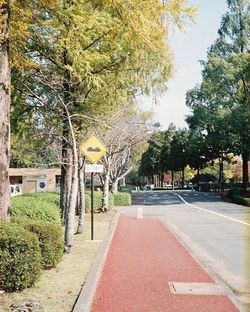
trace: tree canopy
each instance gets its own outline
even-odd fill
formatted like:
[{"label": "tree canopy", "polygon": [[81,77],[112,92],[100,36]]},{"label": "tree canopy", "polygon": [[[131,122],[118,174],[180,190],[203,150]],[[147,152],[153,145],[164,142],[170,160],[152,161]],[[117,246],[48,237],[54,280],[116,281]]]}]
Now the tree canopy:
[{"label": "tree canopy", "polygon": [[203,133],[208,147],[211,152],[211,158],[224,157],[223,155],[231,152],[237,155],[242,155],[243,163],[243,182],[246,188],[248,181],[248,162],[250,155],[250,121],[249,74],[249,6],[246,0],[228,0],[228,10],[222,18],[221,24],[218,33],[219,37],[215,42],[208,50],[208,57],[207,61],[200,62],[203,66],[203,79],[201,85],[187,92],[187,106],[192,109],[192,114],[186,119],[191,128]]}]

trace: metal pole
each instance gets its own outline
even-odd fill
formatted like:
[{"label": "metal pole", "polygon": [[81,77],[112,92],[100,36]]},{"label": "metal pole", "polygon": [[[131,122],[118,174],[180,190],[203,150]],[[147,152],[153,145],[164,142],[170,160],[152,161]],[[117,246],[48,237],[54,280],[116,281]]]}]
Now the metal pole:
[{"label": "metal pole", "polygon": [[91,240],[95,239],[94,238],[94,174],[92,171],[91,176]]}]

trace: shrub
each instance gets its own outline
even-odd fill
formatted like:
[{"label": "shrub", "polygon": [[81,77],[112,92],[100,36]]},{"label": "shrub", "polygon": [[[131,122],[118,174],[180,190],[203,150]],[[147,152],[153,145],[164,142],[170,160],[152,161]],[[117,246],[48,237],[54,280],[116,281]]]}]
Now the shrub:
[{"label": "shrub", "polygon": [[192,183],[208,182],[215,182],[217,179],[215,175],[207,173],[203,173],[201,174],[196,174],[192,180],[191,179]]},{"label": "shrub", "polygon": [[21,196],[23,197],[36,198],[37,200],[42,201],[53,204],[59,208],[60,204],[60,194],[55,192],[38,192],[34,193],[28,193]]},{"label": "shrub", "polygon": [[[97,212],[101,207],[102,193],[100,192],[96,192],[95,190],[94,195],[94,201],[93,205],[94,209],[94,212]],[[91,208],[91,193],[90,191],[86,191],[85,204],[85,210],[86,212],[90,212]]]},{"label": "shrub", "polygon": [[55,202],[52,202],[51,198],[47,201],[35,192],[34,194],[24,195],[11,198],[11,209],[10,211],[11,217],[24,218],[36,220],[40,220],[47,221],[52,223],[61,224],[60,218],[60,214],[59,207]]},{"label": "shrub", "polygon": [[233,199],[234,196],[243,196],[244,192],[244,189],[242,188],[232,188],[228,190],[227,195],[228,198]]},{"label": "shrub", "polygon": [[250,207],[250,198],[244,198],[245,204],[246,206]]},{"label": "shrub", "polygon": [[131,194],[132,193],[132,189],[131,186],[127,185],[125,186],[120,186],[119,191],[120,192],[130,193]]},{"label": "shrub", "polygon": [[131,204],[131,195],[128,193],[116,193],[118,194],[113,194],[114,198],[114,205],[117,206],[130,206]]},{"label": "shrub", "polygon": [[10,292],[24,289],[33,285],[40,275],[42,266],[41,263],[42,259],[39,244],[37,237],[20,226],[15,224],[5,222],[1,221],[0,224],[0,289]]},{"label": "shrub", "polygon": [[233,195],[235,196],[231,196],[233,197],[231,198],[234,203],[250,207],[250,198],[245,198],[241,196],[237,195]]},{"label": "shrub", "polygon": [[39,245],[41,249],[42,259],[42,264],[45,269],[48,269],[56,266],[60,261],[62,257],[63,253],[64,244],[62,231],[61,226],[38,220],[20,219],[12,219],[12,221],[21,225],[30,232],[35,233],[39,241]]},{"label": "shrub", "polygon": [[[102,202],[102,192],[95,191],[94,194],[94,212],[96,212],[101,208]],[[86,212],[90,212],[91,208],[91,193],[90,191],[86,191],[85,206],[85,210]],[[114,206],[114,197],[112,193],[109,193],[109,209],[112,209]]]}]

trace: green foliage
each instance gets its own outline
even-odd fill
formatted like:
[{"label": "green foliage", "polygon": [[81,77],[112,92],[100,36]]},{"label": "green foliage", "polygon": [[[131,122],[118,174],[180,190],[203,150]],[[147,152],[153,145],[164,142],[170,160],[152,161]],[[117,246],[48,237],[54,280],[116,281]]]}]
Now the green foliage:
[{"label": "green foliage", "polygon": [[232,188],[228,190],[227,195],[228,198],[233,199],[234,196],[239,196],[243,197],[244,193],[244,189],[242,188]]},{"label": "green foliage", "polygon": [[114,198],[114,206],[130,206],[131,204],[131,195],[128,193],[116,193],[118,194],[113,194]]},{"label": "green foliage", "polygon": [[58,203],[58,194],[39,194],[35,193],[33,194],[24,195],[11,198],[11,208],[10,213],[11,217],[26,218],[36,220],[40,220],[47,221],[51,223],[61,224],[60,217],[60,213]]},{"label": "green foliage", "polygon": [[234,203],[250,207],[250,198],[243,197],[246,196],[246,190],[243,188],[230,188],[227,193],[227,197],[231,199]]},{"label": "green foliage", "polygon": [[[159,131],[153,134],[148,143],[149,143],[147,151],[142,155],[140,168],[139,169],[139,174],[143,176],[150,176],[158,174],[162,174],[168,170],[179,171],[184,169],[189,162],[191,158],[191,142],[190,135],[187,129],[177,129],[172,123],[166,131]],[[197,148],[194,153],[192,150],[193,156],[197,152]],[[193,159],[193,163],[195,162]]]},{"label": "green foliage", "polygon": [[[129,185],[140,186],[142,183],[142,179],[139,173],[138,169],[134,169],[136,170],[131,170],[127,176],[126,177],[126,181]],[[119,190],[122,192],[124,192],[121,189]]]},{"label": "green foliage", "polygon": [[59,263],[62,258],[64,245],[63,236],[62,230],[60,225],[48,223],[43,221],[36,220],[22,219],[14,218],[11,221],[19,224],[23,227],[30,232],[35,233],[39,241],[39,245],[41,249],[42,260],[42,264],[45,269],[48,269],[54,267]]},{"label": "green foliage", "polygon": [[180,129],[176,130],[172,138],[170,145],[170,149],[168,157],[168,161],[167,165],[169,170],[179,171],[183,169],[187,164],[187,159],[188,139],[188,131],[185,129]]},{"label": "green foliage", "polygon": [[148,149],[142,154],[141,161],[139,169],[139,174],[142,176],[151,176],[160,172],[162,168],[161,159],[160,157],[162,152],[164,143],[165,133],[161,131],[159,131],[153,134],[148,142]]},{"label": "green foliage", "polygon": [[239,195],[233,195],[232,198],[231,198],[234,203],[250,207],[250,198],[245,198]]},{"label": "green foliage", "polygon": [[207,163],[207,161],[211,158],[210,151],[205,141],[204,135],[199,131],[197,131],[190,129],[189,133],[188,140],[186,147],[187,147],[186,154],[186,159],[189,166],[194,169],[201,169],[205,167]]},{"label": "green foliage", "polygon": [[[143,93],[160,92],[166,89],[166,84],[172,73],[172,55],[167,41],[168,29],[173,27],[182,28],[186,20],[193,16],[195,10],[188,5],[186,0],[173,0],[163,5],[161,1],[149,0],[151,1],[138,0],[130,4],[127,0],[117,1],[93,1],[81,0],[62,3],[56,0],[18,1],[11,3],[11,26],[10,47],[13,89],[12,96],[12,129],[21,129],[23,133],[14,134],[12,164],[17,166],[21,164],[26,166],[35,163],[45,163],[56,158],[51,151],[52,143],[57,143],[57,152],[60,141],[55,142],[67,124],[65,120],[63,125],[61,116],[63,109],[60,99],[64,99],[71,115],[75,114],[93,116],[111,115],[113,111],[125,103],[133,102],[134,94]],[[81,130],[85,130],[89,125],[88,121],[74,115],[73,123]],[[29,143],[25,138],[32,135],[32,139]],[[105,97],[105,106],[103,101]]]},{"label": "green foliage", "polygon": [[130,193],[131,195],[132,191],[132,187],[129,185],[125,185],[127,186],[120,186],[119,188],[119,192],[123,192]]},{"label": "green foliage", "polygon": [[[96,191],[94,193],[94,203],[93,208],[94,206],[94,212],[100,212],[100,210],[102,206],[102,192]],[[85,206],[85,211],[86,213],[90,212],[91,208],[91,193],[90,191],[86,191]],[[109,193],[109,209],[112,209],[114,206],[114,197],[112,193]]]},{"label": "green foliage", "polygon": [[58,207],[59,207],[60,203],[60,194],[55,192],[38,192],[34,193],[28,193],[24,195],[23,196],[23,197],[28,198],[33,198],[39,201],[44,201],[42,202],[50,203]]},{"label": "green foliage", "polygon": [[250,126],[249,119],[250,115],[249,80],[249,53],[248,49],[249,37],[249,12],[250,8],[247,0],[227,0],[228,10],[222,18],[221,24],[218,33],[218,38],[208,51],[207,61],[201,62],[203,66],[203,80],[200,86],[194,88],[187,93],[187,105],[192,111],[193,114],[186,118],[190,128],[203,135],[208,151],[204,156],[208,155],[210,159],[223,158],[226,153],[234,153],[234,155],[242,155],[244,164],[243,169],[243,183],[245,188],[247,185],[248,177],[247,162],[250,156]]},{"label": "green foliage", "polygon": [[216,176],[215,176],[212,174],[207,173],[203,173],[198,175],[197,176],[196,174],[192,180],[192,182],[196,183],[199,182],[215,182],[217,180]]},{"label": "green foliage", "polygon": [[41,274],[42,263],[41,252],[38,240],[35,234],[29,232],[18,225],[4,222],[0,222],[0,289],[10,292],[13,291],[19,291],[25,288],[32,286]]}]

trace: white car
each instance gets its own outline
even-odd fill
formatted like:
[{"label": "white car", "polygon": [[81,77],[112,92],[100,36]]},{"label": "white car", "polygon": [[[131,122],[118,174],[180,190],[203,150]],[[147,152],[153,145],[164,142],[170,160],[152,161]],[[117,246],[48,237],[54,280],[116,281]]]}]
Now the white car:
[{"label": "white car", "polygon": [[152,185],[145,185],[144,190],[153,190],[154,188],[154,184],[150,184]]},{"label": "white car", "polygon": [[10,185],[10,187],[11,197],[15,196],[22,195],[22,189],[20,185]]}]

